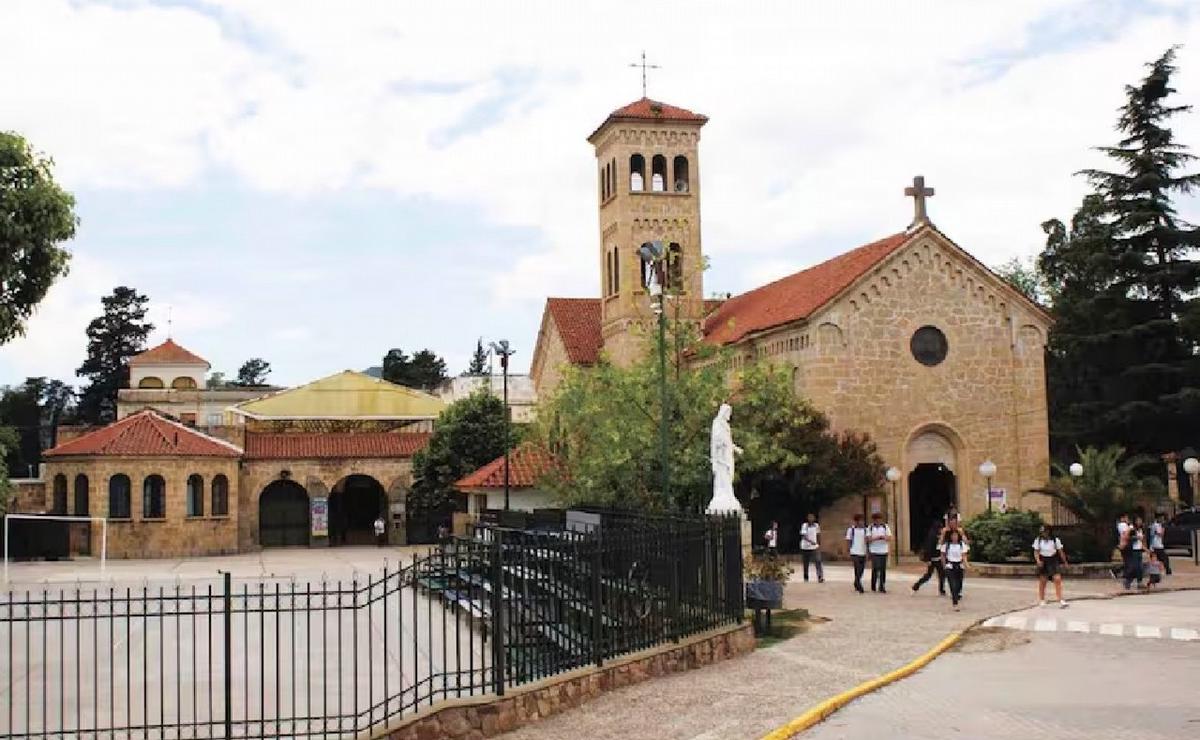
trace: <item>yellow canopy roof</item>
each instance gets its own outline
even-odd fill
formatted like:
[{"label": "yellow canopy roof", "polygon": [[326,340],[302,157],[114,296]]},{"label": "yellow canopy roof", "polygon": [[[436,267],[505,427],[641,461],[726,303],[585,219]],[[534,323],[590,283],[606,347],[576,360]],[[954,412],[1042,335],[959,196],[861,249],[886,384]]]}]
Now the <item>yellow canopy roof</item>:
[{"label": "yellow canopy roof", "polygon": [[255,419],[435,419],[446,406],[440,399],[424,392],[391,383],[362,373],[347,370],[307,384],[241,403],[231,408],[233,412]]}]

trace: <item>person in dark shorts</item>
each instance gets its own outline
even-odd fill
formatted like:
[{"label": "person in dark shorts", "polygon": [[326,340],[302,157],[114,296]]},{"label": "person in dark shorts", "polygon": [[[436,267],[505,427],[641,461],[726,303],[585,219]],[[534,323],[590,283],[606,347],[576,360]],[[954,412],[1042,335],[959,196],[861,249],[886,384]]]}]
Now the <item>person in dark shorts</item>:
[{"label": "person in dark shorts", "polygon": [[965,571],[969,561],[968,554],[970,547],[962,538],[961,530],[955,529],[949,532],[946,540],[940,545],[940,556],[950,590],[953,609],[958,612],[962,594]]},{"label": "person in dark shorts", "polygon": [[922,546],[921,558],[927,562],[927,568],[923,576],[912,585],[912,592],[917,592],[932,576],[936,572],[938,579],[938,585],[939,595],[945,596],[946,592],[946,582],[945,571],[942,565],[940,547],[941,543],[942,521],[935,520],[931,525]]},{"label": "person in dark shorts", "polygon": [[1043,525],[1039,534],[1033,543],[1034,555],[1038,570],[1038,597],[1040,606],[1046,606],[1045,594],[1047,582],[1053,579],[1057,599],[1061,609],[1069,606],[1063,597],[1062,576],[1058,568],[1067,564],[1067,557],[1062,545],[1061,540],[1054,536],[1052,528],[1048,525]]}]

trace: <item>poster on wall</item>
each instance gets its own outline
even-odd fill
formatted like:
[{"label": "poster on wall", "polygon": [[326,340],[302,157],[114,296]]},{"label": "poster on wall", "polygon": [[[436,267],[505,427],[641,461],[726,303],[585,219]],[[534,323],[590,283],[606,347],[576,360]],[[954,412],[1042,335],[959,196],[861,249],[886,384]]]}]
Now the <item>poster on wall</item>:
[{"label": "poster on wall", "polygon": [[990,496],[989,503],[991,509],[1003,513],[1007,511],[1007,502],[1006,489],[1000,488],[991,488],[990,491],[985,491],[985,496]]},{"label": "poster on wall", "polygon": [[310,505],[310,511],[311,533],[312,537],[327,537],[329,534],[328,511],[328,498],[324,497],[312,497]]}]

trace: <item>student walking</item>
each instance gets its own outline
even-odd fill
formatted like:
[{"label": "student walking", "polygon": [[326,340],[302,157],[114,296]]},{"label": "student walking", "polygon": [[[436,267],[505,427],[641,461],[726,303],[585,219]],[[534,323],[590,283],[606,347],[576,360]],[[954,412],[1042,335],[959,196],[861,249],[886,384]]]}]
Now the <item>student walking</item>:
[{"label": "student walking", "polygon": [[386,542],[386,525],[382,516],[380,516],[373,522],[373,530],[379,547],[385,546]]},{"label": "student walking", "polygon": [[764,534],[764,539],[766,543],[766,550],[769,555],[773,555],[777,553],[778,537],[778,521],[772,521],[771,526]]},{"label": "student walking", "polygon": [[969,545],[963,541],[960,529],[950,530],[947,540],[940,545],[940,556],[949,586],[954,610],[960,611],[959,602],[962,597],[962,593],[965,569],[968,564]]},{"label": "student walking", "polygon": [[845,538],[849,543],[849,551],[853,565],[854,573],[854,589],[860,594],[864,593],[862,581],[868,549],[867,542],[867,531],[861,514],[854,514],[851,526],[847,529]]},{"label": "student walking", "polygon": [[1124,589],[1129,590],[1134,581],[1140,589],[1144,578],[1143,567],[1143,560],[1145,548],[1145,535],[1141,517],[1135,517],[1134,522],[1124,530],[1125,544],[1125,549],[1128,553],[1123,576]]},{"label": "student walking", "polygon": [[871,590],[886,594],[886,573],[889,548],[889,543],[892,537],[890,527],[882,521],[882,515],[877,512],[872,515],[872,523],[867,534],[868,547],[871,557]]},{"label": "student walking", "polygon": [[927,562],[927,567],[924,575],[913,584],[912,591],[917,592],[932,576],[936,572],[938,579],[938,585],[939,595],[945,596],[946,592],[946,577],[941,558],[941,547],[942,523],[938,521],[933,521],[922,545],[921,558]]},{"label": "student walking", "polygon": [[1118,550],[1121,558],[1121,565],[1110,569],[1110,573],[1114,579],[1123,578],[1125,573],[1130,569],[1130,551],[1128,546],[1127,533],[1130,527],[1129,519],[1128,515],[1123,513],[1119,517],[1116,526],[1118,546]]},{"label": "student walking", "polygon": [[1148,560],[1145,565],[1145,573],[1147,580],[1146,588],[1151,589],[1161,583],[1164,568],[1163,564],[1154,550],[1148,551]]},{"label": "student walking", "polygon": [[1068,564],[1067,557],[1061,542],[1053,533],[1052,528],[1048,525],[1043,525],[1038,536],[1034,541],[1032,546],[1038,570],[1038,597],[1040,606],[1046,606],[1045,594],[1047,582],[1053,580],[1055,587],[1055,593],[1061,609],[1069,607],[1063,596],[1062,576],[1059,571],[1060,567]]},{"label": "student walking", "polygon": [[1155,520],[1150,526],[1149,541],[1150,539],[1150,548],[1161,565],[1167,576],[1172,574],[1169,557],[1165,549],[1164,537],[1165,533],[1165,515],[1161,513],[1156,515]]},{"label": "student walking", "polygon": [[816,575],[819,583],[824,583],[822,559],[819,547],[820,526],[814,513],[808,513],[807,521],[802,524],[800,530],[800,543],[803,566],[803,577],[805,582],[809,581],[810,563],[815,562]]}]

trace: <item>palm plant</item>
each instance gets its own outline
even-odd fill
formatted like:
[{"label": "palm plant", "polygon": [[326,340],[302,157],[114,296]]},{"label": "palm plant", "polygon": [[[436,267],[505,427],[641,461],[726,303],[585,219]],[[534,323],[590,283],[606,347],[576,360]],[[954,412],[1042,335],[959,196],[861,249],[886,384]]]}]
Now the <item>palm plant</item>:
[{"label": "palm plant", "polygon": [[1117,444],[1100,449],[1090,446],[1084,449],[1076,448],[1079,463],[1082,467],[1082,474],[1078,477],[1071,475],[1068,467],[1058,463],[1052,464],[1055,474],[1046,486],[1030,491],[1045,495],[1057,501],[1086,524],[1099,548],[1105,553],[1110,553],[1116,544],[1116,530],[1114,525],[1119,516],[1134,509],[1139,499],[1155,498],[1162,494],[1163,486],[1157,478],[1140,476],[1137,470],[1156,461],[1148,455],[1135,455],[1125,458],[1125,449]]}]

